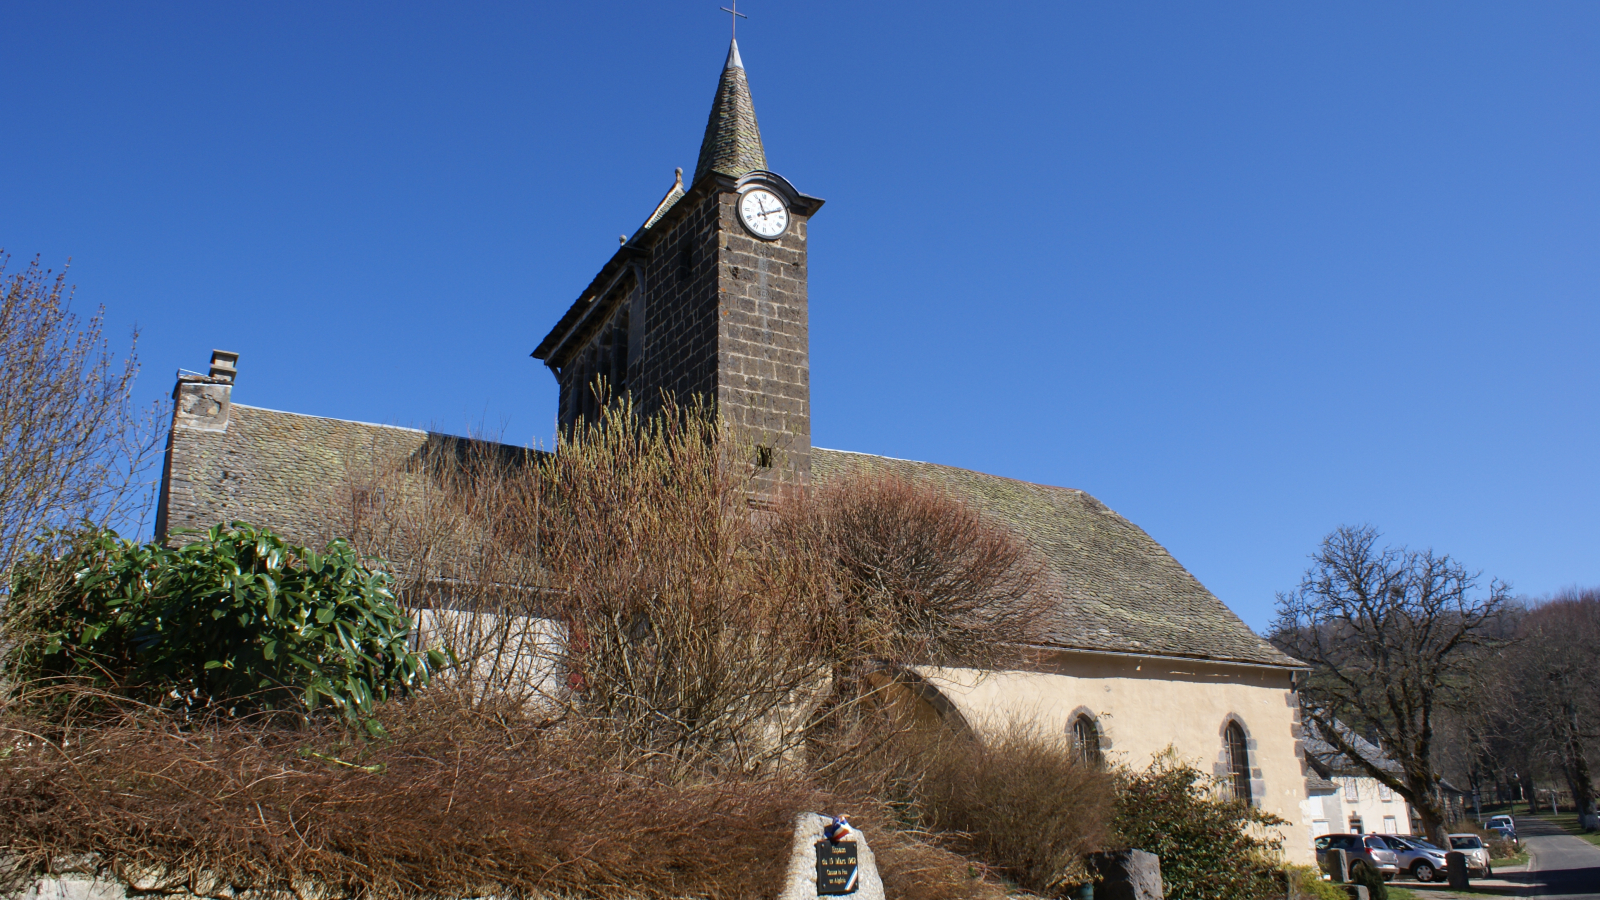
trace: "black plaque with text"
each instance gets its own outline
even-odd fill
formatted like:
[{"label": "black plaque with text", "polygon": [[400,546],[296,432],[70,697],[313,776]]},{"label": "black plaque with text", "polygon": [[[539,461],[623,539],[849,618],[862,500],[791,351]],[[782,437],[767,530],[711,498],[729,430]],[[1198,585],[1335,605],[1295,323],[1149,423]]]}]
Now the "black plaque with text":
[{"label": "black plaque with text", "polygon": [[819,895],[840,895],[854,893],[858,887],[858,867],[857,844],[853,840],[834,843],[825,840],[816,843],[817,865],[817,891]]}]

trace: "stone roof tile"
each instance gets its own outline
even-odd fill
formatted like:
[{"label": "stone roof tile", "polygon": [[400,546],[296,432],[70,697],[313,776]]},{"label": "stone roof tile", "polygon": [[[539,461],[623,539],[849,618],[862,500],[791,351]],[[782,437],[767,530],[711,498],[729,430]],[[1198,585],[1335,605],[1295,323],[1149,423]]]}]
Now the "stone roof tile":
[{"label": "stone roof tile", "polygon": [[1047,642],[1060,647],[1236,661],[1287,667],[1301,665],[1259,637],[1148,534],[1083,491],[1035,484],[952,467],[813,447],[812,470],[818,481],[838,477],[848,472],[881,472],[941,487],[1013,528],[1041,554],[1056,604]]},{"label": "stone roof tile", "polygon": [[767,169],[767,164],[745,72],[736,41],[731,44],[708,121],[692,183],[713,171],[736,179],[754,171]]},{"label": "stone roof tile", "polygon": [[[1083,491],[1039,485],[951,467],[819,448],[813,450],[812,475],[822,481],[854,472],[883,472],[939,486],[1012,527],[1041,553],[1048,569],[1049,587],[1057,600],[1047,642],[1059,647],[1234,661],[1280,666],[1299,665],[1256,635],[1146,533]],[[337,489],[372,468],[375,461],[418,457],[435,447],[462,439],[416,430],[294,414],[234,404],[225,432],[175,428],[165,492],[166,527],[203,529],[220,522],[242,520],[270,526],[298,542],[313,543],[327,539],[329,502],[338,502]]]}]

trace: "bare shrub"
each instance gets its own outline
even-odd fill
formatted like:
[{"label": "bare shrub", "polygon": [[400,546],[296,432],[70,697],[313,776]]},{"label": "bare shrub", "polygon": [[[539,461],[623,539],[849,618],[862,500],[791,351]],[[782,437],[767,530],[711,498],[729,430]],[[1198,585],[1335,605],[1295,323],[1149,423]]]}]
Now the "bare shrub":
[{"label": "bare shrub", "polygon": [[[622,401],[564,435],[555,454],[518,453],[489,442],[459,440],[353,472],[329,502],[330,519],[363,550],[390,558],[404,603],[419,611],[427,640],[447,643],[462,660],[456,687],[489,702],[544,707],[552,718],[580,719],[613,739],[619,758],[706,771],[743,771],[793,756],[808,731],[854,721],[847,713],[869,692],[860,678],[882,666],[933,659],[993,660],[1005,644],[1030,642],[1044,611],[1034,557],[1017,537],[952,497],[931,488],[879,477],[855,477],[811,491],[793,491],[771,505],[750,458],[706,407],[666,405],[660,415],[644,420]],[[813,714],[825,695],[827,716]]]},{"label": "bare shrub", "polygon": [[46,732],[12,717],[1,726],[12,753],[0,767],[0,843],[30,871],[43,871],[65,853],[95,852],[124,873],[138,866],[160,867],[182,882],[207,873],[236,888],[284,888],[306,880],[355,897],[464,896],[542,892],[597,897],[754,897],[774,893],[773,861],[786,854],[793,814],[811,805],[811,793],[774,780],[675,787],[594,766],[587,749],[567,738],[434,700],[383,710],[390,740],[365,742],[340,729],[289,731],[218,722],[195,729],[144,709],[86,728]]},{"label": "bare shrub", "polygon": [[937,487],[881,474],[852,474],[805,493],[795,492],[775,509],[768,525],[778,543],[806,561],[813,578],[822,579],[827,600],[815,613],[816,641],[825,647],[832,682],[808,732],[813,744],[850,745],[872,742],[881,722],[862,719],[862,710],[882,706],[882,693],[907,667],[930,663],[995,668],[1018,648],[1038,641],[1050,610],[1040,562],[1027,543],[1010,529]]},{"label": "bare shrub", "polygon": [[464,664],[444,677],[483,705],[543,709],[545,716],[608,738],[614,761],[687,773],[743,772],[781,758],[795,746],[826,673],[814,623],[826,582],[813,576],[815,565],[778,541],[753,515],[754,471],[708,409],[667,404],[659,416],[641,420],[625,402],[606,406],[599,419],[564,435],[554,454],[515,453],[490,442],[460,441],[354,471],[328,504],[360,548],[389,557],[404,603],[418,611],[425,641],[449,644]]},{"label": "bare shrub", "polygon": [[384,898],[503,896],[578,896],[598,898],[764,898],[776,894],[797,813],[814,810],[846,811],[870,833],[889,897],[899,900],[998,900],[1008,893],[984,876],[986,867],[897,828],[892,812],[881,803],[832,794],[776,773],[675,785],[622,772],[608,764],[581,735],[496,712],[452,694],[437,693],[380,709],[388,737],[372,741],[331,726],[290,731],[257,727],[245,720],[181,721],[159,710],[123,705],[121,713],[76,723],[35,720],[16,704],[0,712],[0,846],[7,847],[10,882],[0,892],[15,891],[28,878],[89,852],[112,872],[212,897],[225,890],[309,890],[329,897]]},{"label": "bare shrub", "polygon": [[684,770],[743,771],[783,756],[795,744],[824,670],[812,622],[825,599],[804,558],[798,558],[756,523],[750,504],[756,491],[754,466],[707,408],[667,406],[660,416],[641,420],[625,402],[609,405],[599,420],[576,429],[539,468],[539,557],[550,580],[551,601],[567,631],[563,664],[571,694],[569,708],[597,732],[612,736],[621,760],[639,759]]},{"label": "bare shrub", "polygon": [[1085,766],[1064,740],[1042,732],[1034,723],[1018,719],[979,738],[968,733],[889,722],[876,741],[859,742],[848,750],[849,764],[829,781],[836,791],[865,790],[889,804],[912,829],[1028,890],[1051,896],[1090,879],[1083,857],[1106,847],[1115,802],[1112,776],[1101,769]]},{"label": "bare shrub", "polygon": [[559,675],[565,631],[549,601],[548,573],[541,567],[537,550],[542,454],[481,439],[432,436],[418,451],[382,453],[351,448],[343,481],[329,487],[325,497],[324,540],[344,535],[365,554],[385,560],[402,604],[415,612],[420,645],[451,648],[460,664],[439,674],[440,683],[463,699],[492,706],[553,712],[564,692]]},{"label": "bare shrub", "polygon": [[139,364],[131,346],[127,358],[118,360],[102,337],[104,307],[82,320],[73,311],[65,272],[51,274],[35,257],[22,271],[6,274],[7,256],[0,250],[0,572],[7,572],[19,553],[48,528],[66,527],[83,518],[102,525],[138,515],[148,504],[147,470],[159,447],[160,404],[145,411],[133,407],[132,391]]},{"label": "bare shrub", "polygon": [[981,668],[994,664],[1009,648],[1034,642],[1050,605],[1042,589],[1041,566],[1022,539],[962,501],[937,488],[888,475],[857,474],[819,487],[811,494],[794,494],[778,513],[773,528],[787,545],[822,558],[835,600],[823,609],[822,638],[838,654],[897,665],[960,661]]}]

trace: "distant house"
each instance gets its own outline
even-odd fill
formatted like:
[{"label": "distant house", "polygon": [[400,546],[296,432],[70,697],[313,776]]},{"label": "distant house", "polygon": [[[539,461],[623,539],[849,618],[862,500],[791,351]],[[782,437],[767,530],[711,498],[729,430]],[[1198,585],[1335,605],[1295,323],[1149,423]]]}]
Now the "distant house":
[{"label": "distant house", "polygon": [[1439,797],[1444,814],[1446,822],[1465,821],[1469,819],[1470,802],[1468,793],[1441,779],[1438,783],[1439,787]]},{"label": "distant house", "polygon": [[[1324,741],[1313,726],[1307,725],[1305,741],[1306,758],[1315,777],[1308,778],[1308,797],[1306,805],[1314,836],[1329,833],[1413,834],[1412,811],[1404,798],[1372,776],[1359,764]],[[1381,769],[1399,775],[1401,768],[1376,745],[1353,733],[1344,735],[1366,761],[1374,763]]]}]

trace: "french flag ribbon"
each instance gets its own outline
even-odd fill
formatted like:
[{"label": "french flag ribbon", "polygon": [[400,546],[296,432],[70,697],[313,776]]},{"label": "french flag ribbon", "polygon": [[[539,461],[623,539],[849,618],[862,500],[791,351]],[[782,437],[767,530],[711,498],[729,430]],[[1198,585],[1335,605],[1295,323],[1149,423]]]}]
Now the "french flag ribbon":
[{"label": "french flag ribbon", "polygon": [[844,816],[833,816],[830,824],[823,829],[824,836],[832,843],[839,843],[854,838],[855,831]]}]

